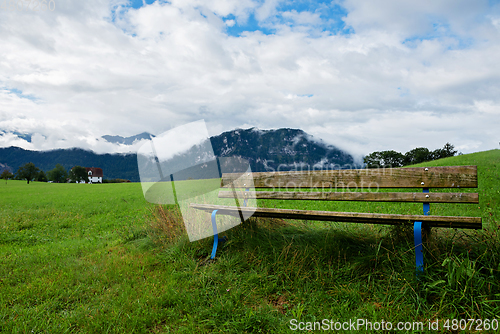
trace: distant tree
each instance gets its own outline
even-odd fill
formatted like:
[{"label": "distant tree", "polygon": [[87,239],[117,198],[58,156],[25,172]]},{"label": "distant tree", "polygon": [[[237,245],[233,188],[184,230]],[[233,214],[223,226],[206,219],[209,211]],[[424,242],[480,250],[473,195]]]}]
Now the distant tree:
[{"label": "distant tree", "polygon": [[444,145],[443,149],[446,154],[446,157],[450,157],[455,155],[457,152],[457,150],[454,150],[454,145],[453,145],[448,142]]},{"label": "distant tree", "polygon": [[454,156],[457,152],[452,144],[448,143],[446,143],[442,149],[437,149],[432,152],[432,156],[433,160]]},{"label": "distant tree", "polygon": [[79,182],[83,181],[88,182],[88,176],[87,172],[85,168],[81,166],[76,166],[72,168],[69,174],[69,179],[70,177],[71,182]]},{"label": "distant tree", "polygon": [[[387,166],[398,167],[405,166],[419,163],[453,156],[457,154],[457,152],[452,144],[446,143],[443,148],[435,150],[431,152],[429,149],[422,147],[416,148],[403,154],[395,151],[386,151],[374,152],[364,157],[364,161],[366,168],[389,167]],[[459,156],[462,153],[458,153]]]},{"label": "distant tree", "polygon": [[34,163],[30,162],[31,163],[27,163],[19,168],[16,174],[19,179],[26,179],[28,185],[31,180],[35,180],[37,176],[40,170],[40,169],[35,166]]},{"label": "distant tree", "polygon": [[68,173],[66,170],[61,164],[57,164],[54,169],[50,170],[47,174],[49,180],[59,183],[65,183],[68,177]]},{"label": "distant tree", "polygon": [[15,176],[9,171],[10,170],[5,169],[0,176],[0,178],[5,180],[7,185],[7,180]]},{"label": "distant tree", "polygon": [[363,162],[366,164],[366,168],[375,168],[380,167],[381,161],[380,152],[376,151],[377,152],[373,152],[363,158]]},{"label": "distant tree", "polygon": [[433,160],[432,152],[429,151],[429,149],[423,147],[419,147],[407,152],[404,157],[404,161],[403,163],[405,166]]},{"label": "distant tree", "polygon": [[368,168],[389,167],[399,167],[403,166],[404,155],[398,152],[392,150],[386,151],[374,152],[364,157],[364,162]]},{"label": "distant tree", "polygon": [[40,170],[40,171],[36,177],[35,180],[41,182],[47,182],[48,180],[46,175],[44,171],[42,170]]}]

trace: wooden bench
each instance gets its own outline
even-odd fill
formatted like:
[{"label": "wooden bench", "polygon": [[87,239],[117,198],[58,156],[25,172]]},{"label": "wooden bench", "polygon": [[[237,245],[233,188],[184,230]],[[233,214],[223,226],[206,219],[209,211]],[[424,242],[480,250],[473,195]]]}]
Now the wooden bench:
[{"label": "wooden bench", "polygon": [[[292,172],[264,172],[252,174],[255,189],[246,188],[247,181],[236,173],[222,174],[219,198],[236,198],[236,206],[201,204],[189,204],[194,209],[212,212],[212,225],[214,229],[214,247],[212,253],[214,259],[218,240],[217,228],[215,220],[216,214],[240,217],[242,221],[248,216],[321,221],[398,225],[413,224],[417,272],[423,272],[422,229],[434,227],[448,228],[481,229],[483,220],[479,217],[445,216],[430,215],[430,203],[479,203],[478,193],[446,192],[430,192],[429,188],[477,188],[477,166],[451,166],[449,167],[433,167],[339,170]],[[386,202],[423,203],[423,214],[416,215],[322,211],[270,208],[246,207],[246,200],[252,198],[263,200],[271,199],[288,200]],[[421,188],[423,192],[377,192],[381,188]],[[237,198],[244,199],[244,203],[240,204]],[[257,192],[256,189],[265,189]]]}]

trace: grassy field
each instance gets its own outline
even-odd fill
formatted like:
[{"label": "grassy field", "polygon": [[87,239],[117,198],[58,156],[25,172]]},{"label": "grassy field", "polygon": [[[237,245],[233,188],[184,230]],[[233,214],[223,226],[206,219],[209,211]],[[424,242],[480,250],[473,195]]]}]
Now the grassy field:
[{"label": "grassy field", "polygon": [[[419,281],[415,279],[413,241],[404,229],[372,225],[250,219],[247,223],[227,231],[228,241],[219,249],[216,261],[206,261],[212,245],[210,238],[191,243],[183,233],[176,208],[151,205],[144,200],[140,184],[55,184],[14,181],[0,182],[0,333],[125,333],[292,332],[293,324],[320,322],[324,319],[346,322],[362,319],[372,322],[422,322],[427,328],[429,321],[439,321],[439,332],[450,332],[454,323],[449,321],[449,331],[443,327],[446,319],[500,319],[500,175],[500,150],[493,150],[430,162],[424,165],[478,165],[479,189],[480,205],[431,205],[431,214],[479,216],[483,217],[483,231],[434,229],[425,254],[426,273]],[[348,204],[344,203],[267,201],[258,205],[315,209],[405,213],[421,213],[422,205]],[[469,332],[478,332],[477,321]]]}]

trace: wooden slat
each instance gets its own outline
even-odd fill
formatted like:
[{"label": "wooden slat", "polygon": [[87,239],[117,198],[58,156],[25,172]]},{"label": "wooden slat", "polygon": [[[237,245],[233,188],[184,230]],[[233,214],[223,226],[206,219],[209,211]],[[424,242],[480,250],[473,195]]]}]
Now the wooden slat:
[{"label": "wooden slat", "polygon": [[[445,167],[426,167],[403,168],[336,170],[314,171],[284,172],[266,172],[252,173],[254,188],[269,188],[299,191],[303,188],[332,189],[338,190],[343,189],[350,190],[359,189],[372,190],[380,188],[477,188],[477,166],[449,166]],[[245,188],[246,179],[237,179],[241,174],[226,173],[222,175],[221,186],[228,187],[234,180],[234,187]]]},{"label": "wooden slat", "polygon": [[248,191],[247,192],[239,191],[235,194],[231,191],[220,190],[219,193],[219,198],[237,198],[241,199],[246,198],[269,199],[290,200],[339,201],[359,201],[382,202],[392,202],[445,203],[479,203],[478,193],[412,193],[390,192],[298,192],[292,192]]},{"label": "wooden slat", "polygon": [[218,214],[229,215],[237,217],[242,213],[248,216],[290,219],[344,222],[397,225],[409,224],[415,221],[421,221],[431,227],[458,228],[477,229],[482,229],[482,219],[478,217],[433,216],[429,215],[408,215],[390,214],[339,212],[299,210],[287,209],[258,208],[244,207],[235,207],[218,205],[196,204],[189,204],[192,208],[200,210],[209,211],[218,210]]}]

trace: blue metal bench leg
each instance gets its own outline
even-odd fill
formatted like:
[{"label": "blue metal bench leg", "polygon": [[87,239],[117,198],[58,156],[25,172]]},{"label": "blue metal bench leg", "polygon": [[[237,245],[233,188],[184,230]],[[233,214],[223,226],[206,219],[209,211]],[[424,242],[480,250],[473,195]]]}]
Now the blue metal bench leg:
[{"label": "blue metal bench leg", "polygon": [[[212,213],[211,218],[214,236],[214,242],[212,251],[211,255],[211,259],[214,259],[215,257],[219,241],[224,243],[227,239],[226,237],[220,238],[219,239],[218,234],[216,222],[216,214],[218,210],[214,210]],[[243,204],[246,208],[247,205],[247,199],[245,199]],[[249,190],[249,188],[246,188],[247,193]]]},{"label": "blue metal bench leg", "polygon": [[[417,279],[424,271],[423,247],[422,236],[422,222],[416,221],[414,223],[414,239],[415,249],[416,269],[416,273]],[[423,205],[423,211],[424,215],[429,215],[430,211],[430,203],[425,202]],[[425,187],[422,189],[423,193],[429,193],[429,188]]]},{"label": "blue metal bench leg", "polygon": [[218,234],[216,222],[216,214],[218,210],[214,210],[212,213],[211,218],[214,235],[214,240],[213,249],[211,255],[211,259],[214,259],[217,249],[219,239]]},{"label": "blue metal bench leg", "polygon": [[211,218],[214,236],[214,242],[212,251],[211,255],[211,259],[214,259],[215,257],[218,245],[219,242],[223,243],[224,242],[228,239],[225,238],[227,237],[219,238],[217,229],[216,220],[216,216],[217,210],[214,210],[212,213]]},{"label": "blue metal bench leg", "polygon": [[424,272],[423,248],[422,241],[422,222],[416,221],[414,223],[414,239],[415,249],[416,269],[416,273],[417,277]]}]

